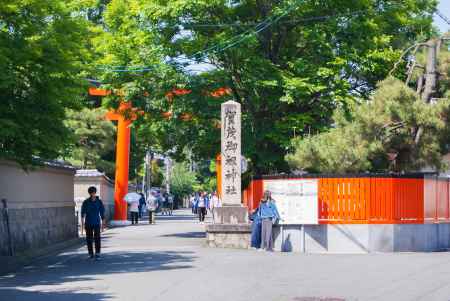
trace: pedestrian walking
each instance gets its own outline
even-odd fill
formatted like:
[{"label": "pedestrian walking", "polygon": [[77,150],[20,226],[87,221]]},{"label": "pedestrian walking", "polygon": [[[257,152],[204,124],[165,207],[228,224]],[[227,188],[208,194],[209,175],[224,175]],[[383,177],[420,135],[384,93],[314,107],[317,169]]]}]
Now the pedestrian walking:
[{"label": "pedestrian walking", "polygon": [[151,191],[148,195],[146,206],[147,206],[149,213],[149,224],[154,224],[155,222],[156,211],[158,207],[158,199],[157,192],[155,191]]},{"label": "pedestrian walking", "polygon": [[124,198],[126,202],[127,202],[129,206],[129,210],[131,217],[132,224],[138,224],[139,212],[139,208],[140,200],[142,196],[139,194],[135,192],[131,192],[131,193],[126,194]]},{"label": "pedestrian walking", "polygon": [[207,215],[208,211],[209,208],[210,210],[210,195],[205,192],[203,192],[204,199],[206,211],[205,212],[205,216]]},{"label": "pedestrian walking", "polygon": [[199,192],[197,193],[196,193],[194,197],[193,208],[193,213],[197,215],[198,215],[198,206],[200,199],[201,196]]},{"label": "pedestrian walking", "polygon": [[221,202],[219,197],[216,191],[214,191],[210,199],[210,209],[213,220],[214,221],[215,217],[215,213],[217,209],[217,208],[221,207]]},{"label": "pedestrian walking", "polygon": [[[86,240],[88,252],[90,258],[100,259],[101,247],[101,236],[100,232],[104,230],[105,222],[105,209],[103,203],[97,195],[97,188],[92,186],[87,189],[90,197],[85,200],[82,205],[81,211],[82,221],[82,230],[84,227],[86,234]],[[93,240],[95,244],[95,257],[94,255],[93,244]]]},{"label": "pedestrian walking", "polygon": [[132,202],[129,209],[131,217],[132,224],[138,224],[139,210],[139,206],[137,202]]},{"label": "pedestrian walking", "polygon": [[138,193],[142,196],[141,197],[139,200],[139,204],[138,208],[139,214],[139,218],[142,219],[142,216],[145,211],[146,207],[146,201],[143,193]]},{"label": "pedestrian walking", "polygon": [[170,194],[168,197],[168,212],[170,216],[173,214],[174,202],[174,196]]},{"label": "pedestrian walking", "polygon": [[168,215],[169,202],[168,198],[168,194],[166,191],[164,194],[163,192],[162,199],[162,215]]},{"label": "pedestrian walking", "polygon": [[272,200],[270,191],[265,191],[258,210],[258,214],[261,221],[261,249],[268,251],[273,251],[273,225],[279,221],[280,217],[274,201]]},{"label": "pedestrian walking", "polygon": [[220,199],[216,191],[215,190],[212,194],[210,201],[210,205],[211,209],[217,208],[222,206],[221,203]]},{"label": "pedestrian walking", "polygon": [[210,197],[209,200],[209,208],[211,212],[213,212],[215,208],[221,207],[221,203],[219,198],[217,194],[217,192],[213,192]]},{"label": "pedestrian walking", "polygon": [[203,224],[205,219],[207,207],[206,198],[206,196],[203,192],[198,199],[197,209],[199,217],[199,221],[202,225]]},{"label": "pedestrian walking", "polygon": [[193,214],[195,214],[195,194],[192,194],[189,199],[190,204],[191,208]]}]

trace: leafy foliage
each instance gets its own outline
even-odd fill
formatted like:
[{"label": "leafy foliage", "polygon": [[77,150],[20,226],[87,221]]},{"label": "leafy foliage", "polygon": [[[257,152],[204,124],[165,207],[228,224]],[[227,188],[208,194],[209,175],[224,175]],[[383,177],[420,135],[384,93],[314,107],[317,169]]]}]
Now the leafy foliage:
[{"label": "leafy foliage", "polygon": [[[415,92],[396,79],[389,78],[382,82],[370,101],[362,104],[355,109],[352,120],[348,122],[341,112],[337,112],[335,117],[336,125],[329,131],[305,139],[299,138],[294,141],[294,153],[287,155],[287,160],[293,168],[316,172],[334,172],[339,173],[389,170],[398,172],[417,171],[425,167],[433,167],[439,170],[443,168],[442,155],[449,150],[441,141],[448,141],[450,99],[443,99],[438,103],[430,105],[418,98]],[[417,145],[414,140],[415,129],[421,126],[424,130],[422,138]]]},{"label": "leafy foliage", "polygon": [[[254,173],[264,173],[288,170],[284,157],[290,147],[290,141],[294,134],[322,131],[331,125],[334,109],[339,108],[349,112],[357,97],[367,98],[379,80],[384,79],[405,46],[418,38],[419,33],[431,34],[432,13],[436,4],[434,0],[381,1],[377,0],[355,1],[351,0],[303,1],[285,0],[281,1],[265,0],[250,1],[170,0],[112,0],[106,8],[104,25],[107,31],[97,42],[98,53],[103,53],[101,64],[112,65],[101,77],[112,87],[123,88],[128,99],[148,112],[147,116],[141,119],[139,132],[146,133],[147,144],[171,152],[173,156],[182,159],[185,148],[190,149],[197,160],[214,158],[220,150],[220,131],[216,126],[221,102],[231,98],[241,103],[243,111],[243,151]],[[213,70],[197,73],[186,72],[185,67],[193,62],[213,65]],[[169,102],[165,95],[174,88],[192,89],[191,94],[178,96]],[[231,88],[231,95],[215,99],[208,92],[224,86]],[[116,72],[112,66],[125,66],[128,70],[146,66],[145,71]],[[172,117],[168,120],[161,117],[161,112],[172,111]],[[182,119],[184,113],[193,115],[188,121]],[[117,99],[111,98],[111,103],[116,105]]]},{"label": "leafy foliage", "polygon": [[109,121],[105,120],[106,111],[100,108],[94,109],[85,108],[80,111],[69,111],[65,123],[70,130],[76,143],[72,149],[69,161],[76,166],[83,168],[98,168],[109,175],[114,174],[113,171],[116,165],[111,161],[105,160],[105,155],[114,150],[115,144],[115,126]]},{"label": "leafy foliage", "polygon": [[89,34],[87,21],[77,13],[76,1],[47,0],[49,1],[33,0],[26,1],[18,0],[0,1],[0,73],[0,158],[13,160],[25,166],[33,164],[35,158],[54,159],[61,155],[70,142],[68,129],[64,125],[65,109],[77,107],[81,102],[82,91],[86,88],[83,83],[84,60],[89,57],[86,46]]},{"label": "leafy foliage", "polygon": [[184,163],[175,163],[171,172],[170,182],[171,192],[173,194],[179,199],[181,199],[186,196],[194,192],[193,186],[194,188],[197,184],[197,181],[195,173],[189,171],[188,166]]}]

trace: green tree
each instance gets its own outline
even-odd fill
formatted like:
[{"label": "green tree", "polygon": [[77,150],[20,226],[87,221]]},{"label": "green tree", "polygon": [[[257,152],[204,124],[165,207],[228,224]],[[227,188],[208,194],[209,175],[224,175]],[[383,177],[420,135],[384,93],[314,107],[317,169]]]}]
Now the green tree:
[{"label": "green tree", "polygon": [[25,1],[19,0],[0,1],[0,73],[0,158],[16,161],[25,166],[33,164],[36,157],[43,159],[55,159],[63,153],[70,142],[68,129],[64,126],[65,112],[66,108],[79,107],[85,87],[83,71],[88,55],[87,43],[90,35],[88,22],[79,12],[79,1],[50,0],[46,1],[36,0]]},{"label": "green tree", "polygon": [[194,187],[198,184],[195,173],[189,171],[188,166],[184,163],[175,163],[171,172],[170,181],[171,193],[175,195],[179,200],[186,196],[194,192]]},{"label": "green tree", "polygon": [[115,128],[112,122],[105,119],[106,110],[100,108],[94,109],[85,108],[80,111],[68,111],[65,124],[70,130],[73,136],[74,141],[76,141],[74,146],[71,150],[71,155],[68,160],[76,166],[83,168],[97,168],[102,171],[106,172],[110,176],[114,174],[115,165],[113,160],[105,160],[105,156],[114,150],[115,146]]},{"label": "green tree", "polygon": [[[397,79],[389,78],[382,82],[371,100],[362,104],[355,109],[352,120],[348,121],[339,110],[335,116],[335,127],[326,132],[311,137],[294,139],[294,153],[287,155],[287,160],[293,168],[314,172],[334,172],[338,173],[376,171],[393,171],[400,172],[417,171],[425,167],[433,167],[439,170],[443,168],[442,155],[448,152],[449,114],[450,98],[441,99],[438,103],[430,105],[421,100],[414,91]],[[424,129],[422,137],[418,144],[414,141],[415,130],[420,127]]]},{"label": "green tree", "polygon": [[[381,1],[377,0],[357,1],[350,0],[305,1],[283,0],[232,1],[182,0],[170,1],[112,0],[105,12],[105,25],[108,30],[99,51],[104,53],[102,64],[121,66],[120,69],[144,69],[146,72],[115,72],[113,66],[102,77],[114,87],[125,87],[127,98],[145,109],[152,116],[142,120],[142,127],[147,127],[157,139],[150,141],[182,157],[184,146],[192,149],[195,160],[212,159],[219,151],[220,132],[216,125],[220,110],[220,102],[231,98],[241,103],[243,111],[243,152],[249,159],[254,173],[262,173],[288,170],[284,157],[290,147],[290,141],[294,134],[322,131],[332,123],[332,115],[337,106],[349,111],[356,97],[368,98],[379,80],[384,79],[404,48],[421,35],[428,36],[432,31],[432,14],[437,2],[433,0]],[[187,73],[184,67],[194,61],[211,63],[216,69],[198,74]],[[191,89],[192,93],[174,98],[171,103],[166,100],[165,93],[175,87]],[[206,92],[223,86],[231,87],[231,96],[216,99]],[[161,118],[160,113],[172,109],[172,117],[169,121]],[[193,114],[188,122],[180,117],[185,113]]]},{"label": "green tree", "polygon": [[151,180],[152,182],[152,186],[159,187],[161,187],[163,183],[164,177],[163,170],[162,172],[163,161],[161,160],[152,160],[152,170],[151,168],[152,174]]}]

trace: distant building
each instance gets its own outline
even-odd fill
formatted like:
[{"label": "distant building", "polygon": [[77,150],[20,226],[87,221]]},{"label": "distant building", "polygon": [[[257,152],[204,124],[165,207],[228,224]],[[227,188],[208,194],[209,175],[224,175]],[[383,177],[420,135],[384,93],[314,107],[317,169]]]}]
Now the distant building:
[{"label": "distant building", "polygon": [[[89,197],[87,190],[91,186],[97,187],[97,194],[103,202],[105,207],[105,212],[106,220],[110,221],[113,217],[114,211],[114,182],[103,173],[95,169],[82,169],[76,171],[74,182],[74,199],[76,208],[76,212],[80,215],[81,211],[81,205],[84,200]],[[79,215],[79,220],[81,217]]]}]

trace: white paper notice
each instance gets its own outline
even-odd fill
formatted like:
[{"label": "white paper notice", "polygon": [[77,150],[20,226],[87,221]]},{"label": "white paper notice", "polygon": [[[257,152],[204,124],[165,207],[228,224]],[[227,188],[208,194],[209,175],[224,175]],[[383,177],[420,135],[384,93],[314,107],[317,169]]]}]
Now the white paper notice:
[{"label": "white paper notice", "polygon": [[318,183],[317,179],[297,179],[293,180],[285,179],[278,179],[276,180],[264,180],[264,190],[268,190],[272,193],[272,197],[275,201],[282,220],[279,224],[318,224]]}]

